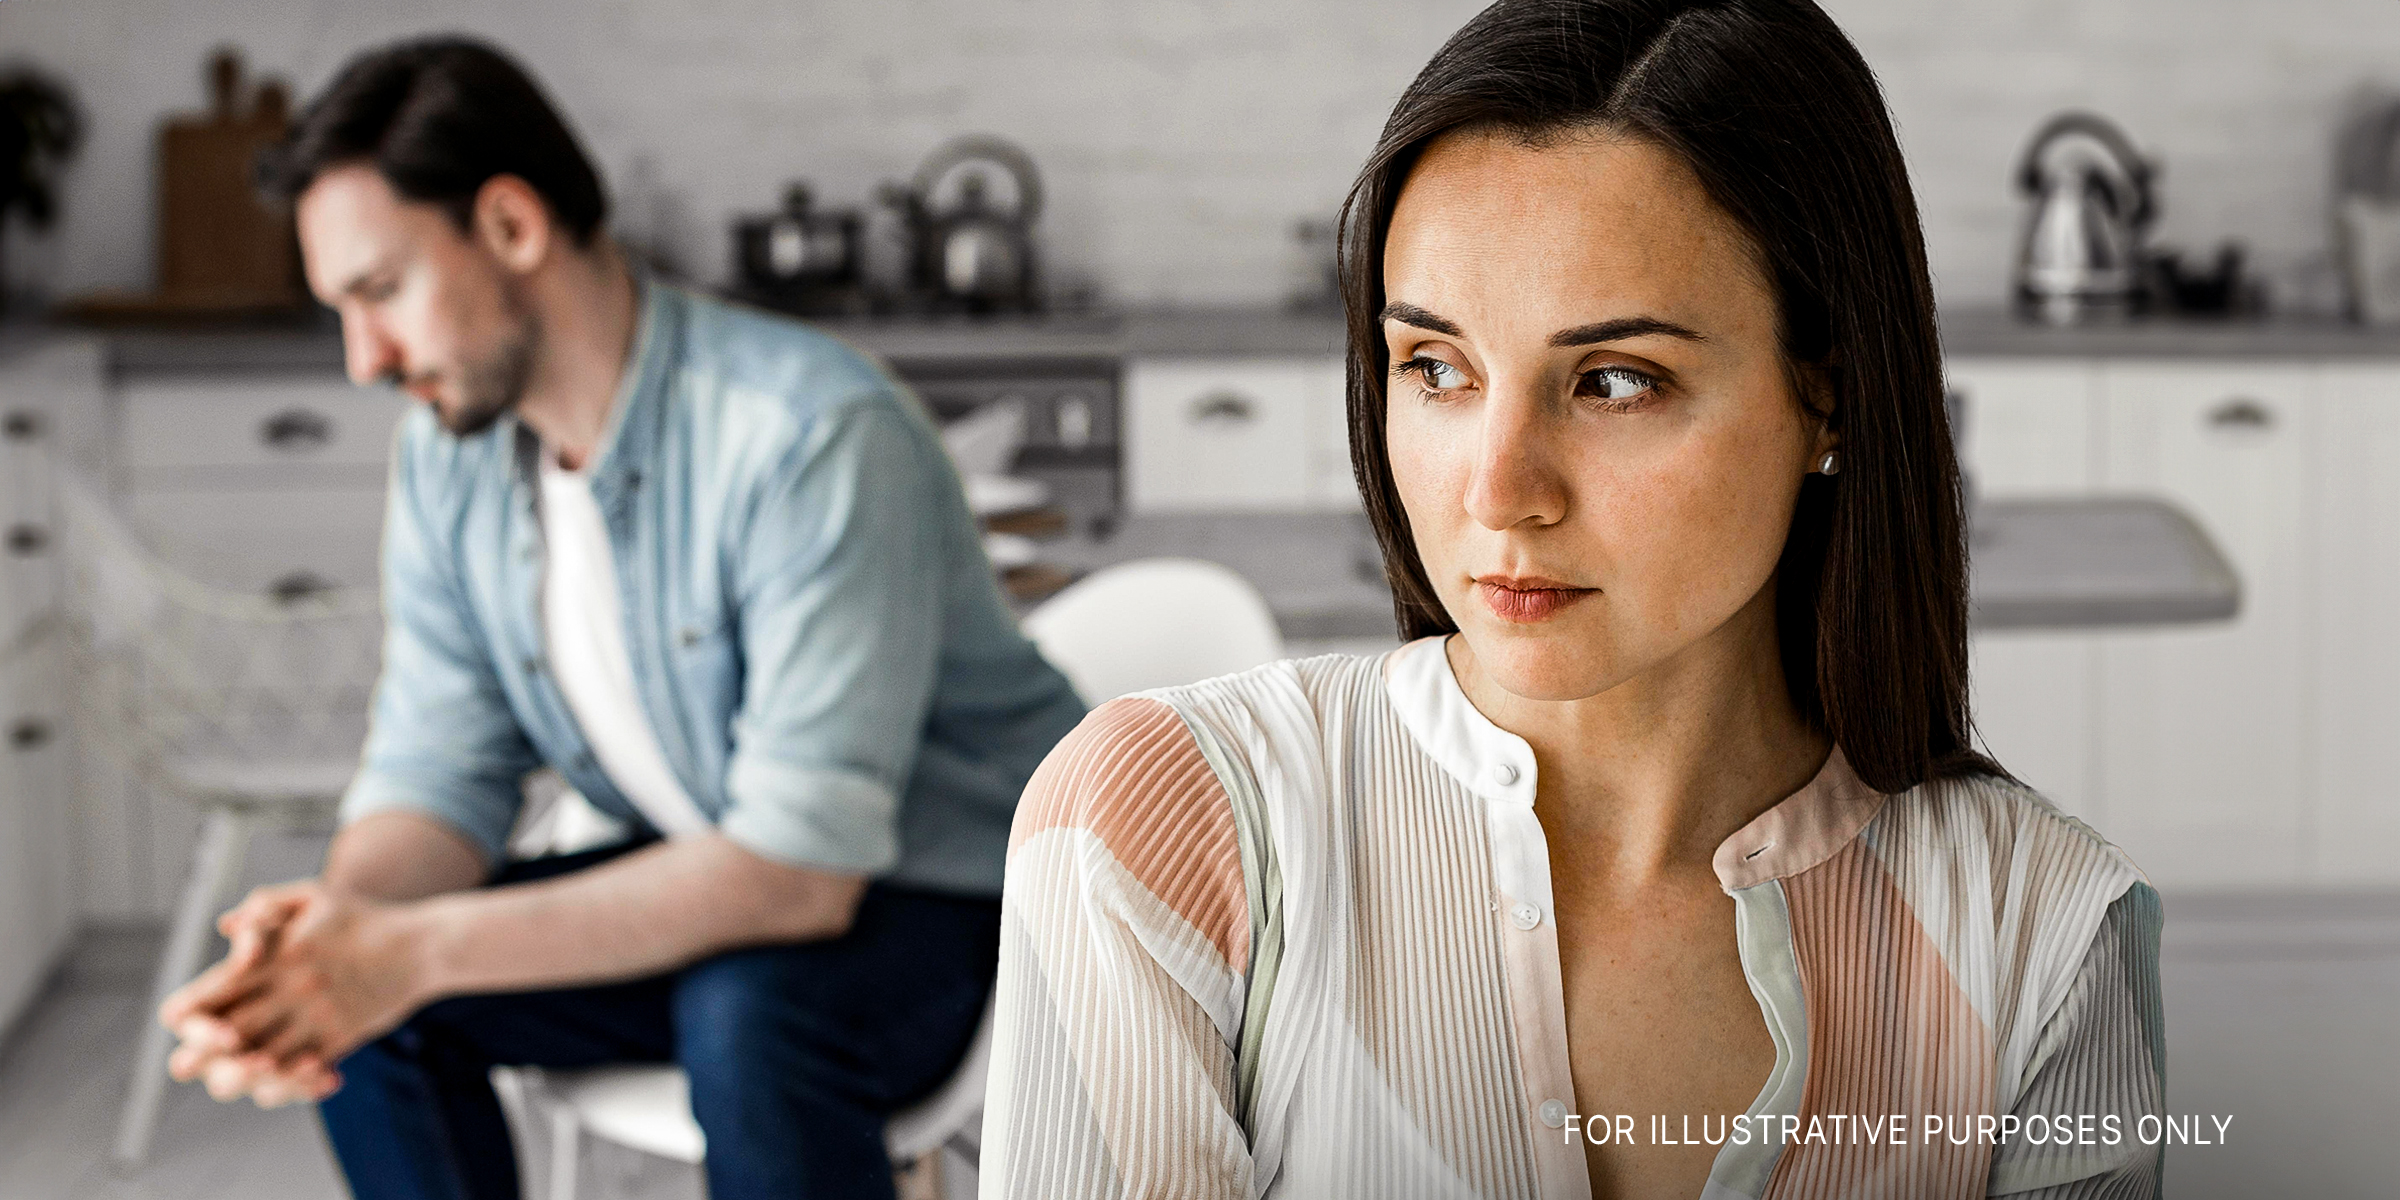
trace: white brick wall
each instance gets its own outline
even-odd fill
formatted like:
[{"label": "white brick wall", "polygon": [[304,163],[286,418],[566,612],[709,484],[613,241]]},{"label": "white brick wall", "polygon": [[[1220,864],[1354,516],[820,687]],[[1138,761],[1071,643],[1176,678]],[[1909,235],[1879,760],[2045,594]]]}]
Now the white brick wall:
[{"label": "white brick wall", "polygon": [[[402,34],[452,27],[478,31],[515,48],[552,87],[619,191],[631,227],[659,226],[675,255],[704,278],[722,274],[727,216],[769,206],[786,176],[809,175],[827,202],[870,205],[876,181],[901,176],[946,135],[980,129],[1023,141],[1044,167],[1053,203],[1041,226],[1053,268],[1130,301],[1271,301],[1298,273],[1289,224],[1337,201],[1399,87],[1477,4],[1472,0],[554,0],[0,0],[0,59],[30,57],[70,76],[90,107],[93,139],[71,183],[67,224],[44,246],[17,239],[16,272],[38,272],[57,290],[145,285],[149,271],[149,135],[160,112],[199,105],[201,57],[225,42],[310,92],[356,48]],[[1886,80],[1916,171],[1943,296],[1970,301],[2000,294],[2020,211],[2008,174],[2027,134],[2051,110],[2081,104],[2113,115],[2167,164],[2164,235],[2195,244],[2240,233],[2276,268],[2320,249],[2332,119],[2348,89],[2366,78],[2400,84],[2400,3],[2393,0],[1830,0]]]}]

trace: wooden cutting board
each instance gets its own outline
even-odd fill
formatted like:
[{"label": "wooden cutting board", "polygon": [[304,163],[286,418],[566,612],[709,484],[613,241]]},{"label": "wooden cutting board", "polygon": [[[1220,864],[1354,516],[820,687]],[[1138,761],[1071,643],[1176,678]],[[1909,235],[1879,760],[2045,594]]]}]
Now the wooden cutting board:
[{"label": "wooden cutting board", "polygon": [[277,80],[249,86],[237,53],[221,49],[209,62],[211,106],[206,113],[172,116],[161,123],[156,142],[157,219],[157,289],[152,293],[112,293],[87,296],[67,306],[66,315],[91,320],[125,322],[209,317],[270,316],[303,312],[308,304],[290,215],[271,206],[258,194],[254,170],[260,151],[284,138],[290,119],[288,90]]}]

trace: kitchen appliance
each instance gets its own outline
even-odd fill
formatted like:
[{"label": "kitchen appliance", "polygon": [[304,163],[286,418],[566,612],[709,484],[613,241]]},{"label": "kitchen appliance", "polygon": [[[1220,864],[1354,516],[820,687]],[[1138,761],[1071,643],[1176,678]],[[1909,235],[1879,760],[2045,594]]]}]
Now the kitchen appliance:
[{"label": "kitchen appliance", "polygon": [[2342,131],[2337,156],[2334,210],[2337,254],[2346,274],[2354,313],[2367,323],[2400,325],[2400,96],[2380,96],[2359,103]]},{"label": "kitchen appliance", "polygon": [[2260,283],[2245,273],[2246,248],[2238,241],[2229,240],[2218,245],[2210,269],[2204,271],[2188,266],[2183,251],[2162,247],[2149,253],[2148,259],[2158,301],[2167,310],[2181,314],[2207,316],[2229,316],[2258,310],[2265,303]]},{"label": "kitchen appliance", "polygon": [[[1068,583],[1073,575],[1050,561],[1052,540],[1099,541],[1114,535],[1123,511],[1119,361],[1110,357],[895,357],[891,367],[922,401],[933,418],[957,436],[947,439],[968,478],[969,497],[988,533],[1018,535],[1015,540],[988,544],[1008,594],[1022,602],[1038,600]],[[1001,456],[985,459],[964,443],[1015,442]],[[972,425],[989,425],[997,437],[986,439]]]},{"label": "kitchen appliance", "polygon": [[2156,210],[2153,192],[2154,167],[2145,161],[2116,126],[2092,113],[2072,112],[2055,117],[2037,132],[2017,172],[2019,189],[2033,199],[2017,265],[2016,292],[2020,307],[2041,320],[2061,325],[2120,316],[2138,309],[2144,294],[2143,235]]},{"label": "kitchen appliance", "polygon": [[817,209],[809,184],[795,180],[785,187],[782,206],[777,212],[739,217],[733,225],[733,247],[737,277],[744,299],[784,311],[813,317],[865,313],[868,306],[861,273],[861,215],[854,210]]},{"label": "kitchen appliance", "polygon": [[[970,136],[942,145],[921,165],[907,185],[885,184],[881,199],[901,212],[909,248],[909,285],[917,297],[935,307],[984,312],[1037,308],[1037,269],[1032,227],[1044,200],[1039,175],[1030,156],[1014,144],[989,136]],[[995,172],[1010,179],[1012,197],[1005,206],[992,200],[989,181]],[[944,200],[943,187],[956,176],[953,197]]]}]

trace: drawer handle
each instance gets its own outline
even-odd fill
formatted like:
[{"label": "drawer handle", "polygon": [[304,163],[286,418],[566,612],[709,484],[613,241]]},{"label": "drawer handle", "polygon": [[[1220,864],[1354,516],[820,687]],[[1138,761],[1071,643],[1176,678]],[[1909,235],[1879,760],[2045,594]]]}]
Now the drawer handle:
[{"label": "drawer handle", "polygon": [[1055,422],[1060,444],[1069,450],[1081,450],[1091,443],[1095,421],[1092,406],[1089,400],[1079,395],[1071,395],[1058,402],[1055,414]]},{"label": "drawer handle", "polygon": [[278,578],[267,589],[269,595],[277,604],[294,605],[320,595],[338,590],[338,585],[308,570],[297,570]]},{"label": "drawer handle", "polygon": [[2207,419],[2210,426],[2222,430],[2263,430],[2271,427],[2274,422],[2272,411],[2258,401],[2246,397],[2228,400],[2211,410]]},{"label": "drawer handle", "polygon": [[43,431],[43,423],[40,413],[28,410],[13,410],[0,417],[0,437],[10,441],[26,442],[38,439]]},{"label": "drawer handle", "polygon": [[32,556],[42,553],[49,543],[48,532],[39,526],[28,524],[19,524],[9,528],[6,535],[6,547],[11,554],[22,556]]},{"label": "drawer handle", "polygon": [[1229,390],[1220,390],[1203,395],[1192,402],[1190,410],[1192,421],[1203,425],[1214,424],[1237,425],[1246,424],[1256,419],[1256,405],[1247,397]]},{"label": "drawer handle", "polygon": [[26,718],[16,722],[10,727],[8,740],[12,749],[18,751],[29,751],[41,748],[48,743],[52,735],[51,727],[47,722],[36,718]]},{"label": "drawer handle", "polygon": [[305,409],[286,409],[266,419],[260,429],[261,440],[270,447],[281,450],[317,449],[330,442],[333,435],[332,422],[320,413]]}]

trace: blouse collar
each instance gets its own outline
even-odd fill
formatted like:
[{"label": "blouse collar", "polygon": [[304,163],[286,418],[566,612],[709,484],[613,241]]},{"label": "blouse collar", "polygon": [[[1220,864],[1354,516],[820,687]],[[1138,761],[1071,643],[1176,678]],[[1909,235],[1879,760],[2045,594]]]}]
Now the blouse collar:
[{"label": "blouse collar", "polygon": [[[1493,724],[1464,696],[1443,649],[1445,635],[1434,635],[1411,642],[1394,652],[1385,668],[1387,693],[1404,727],[1436,764],[1471,792],[1493,803],[1532,807],[1537,785],[1535,757],[1525,740]],[[1811,781],[1725,838],[1714,854],[1713,867],[1727,893],[1797,874],[1826,861],[1856,837],[1873,818],[1886,798],[1859,780],[1837,744]]]}]

